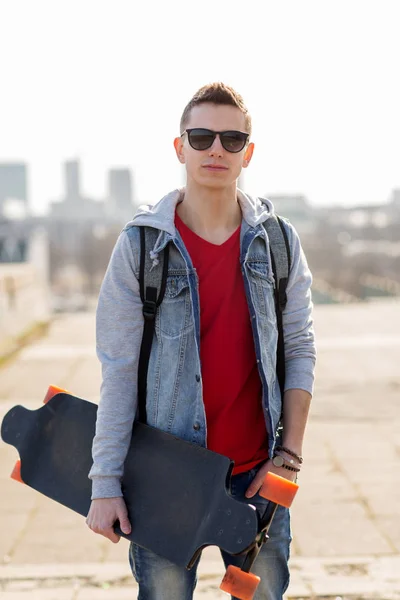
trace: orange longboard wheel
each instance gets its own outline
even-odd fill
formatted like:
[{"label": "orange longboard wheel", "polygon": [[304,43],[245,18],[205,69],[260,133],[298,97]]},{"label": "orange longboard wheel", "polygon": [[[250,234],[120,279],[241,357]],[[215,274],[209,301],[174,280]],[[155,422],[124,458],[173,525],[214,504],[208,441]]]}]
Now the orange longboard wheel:
[{"label": "orange longboard wheel", "polygon": [[260,581],[259,577],[251,573],[247,573],[235,566],[229,565],[223,580],[220,586],[221,590],[240,600],[252,600]]},{"label": "orange longboard wheel", "polygon": [[299,486],[297,484],[279,476],[271,472],[268,472],[265,478],[259,493],[263,497],[270,501],[288,508],[290,507],[297,492]]},{"label": "orange longboard wheel", "polygon": [[70,393],[66,390],[53,385],[50,385],[43,401],[43,404],[45,404],[52,398],[56,395],[60,393]]},{"label": "orange longboard wheel", "polygon": [[15,480],[21,483],[24,483],[21,476],[21,462],[19,459],[15,464],[15,465],[11,474],[10,477]]}]

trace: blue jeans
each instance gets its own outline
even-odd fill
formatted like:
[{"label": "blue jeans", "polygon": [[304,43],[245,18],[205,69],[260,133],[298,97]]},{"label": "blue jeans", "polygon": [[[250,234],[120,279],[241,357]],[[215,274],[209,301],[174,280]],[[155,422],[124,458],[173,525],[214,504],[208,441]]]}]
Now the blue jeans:
[{"label": "blue jeans", "polygon": [[[138,600],[192,600],[197,580],[196,574],[199,560],[190,571],[186,570],[155,554],[136,545],[130,544],[129,558],[132,572],[139,586]],[[262,578],[253,600],[281,600],[289,584],[289,572],[288,568],[289,552],[291,539],[289,510],[283,507],[278,507],[269,531],[269,539],[260,552],[251,571]],[[248,499],[244,497],[245,492],[257,472],[257,467],[245,473],[234,476],[231,480],[231,492],[234,497],[254,505],[258,512],[264,512],[267,501],[258,495]],[[233,556],[221,551],[222,557],[226,567],[231,564],[241,567],[244,559],[243,555]]]}]

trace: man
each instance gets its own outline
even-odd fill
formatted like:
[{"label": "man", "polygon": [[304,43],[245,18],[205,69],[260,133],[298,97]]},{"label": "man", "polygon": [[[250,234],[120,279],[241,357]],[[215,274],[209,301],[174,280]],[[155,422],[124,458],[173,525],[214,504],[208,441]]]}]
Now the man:
[{"label": "man", "polygon": [[[221,82],[202,87],[187,105],[182,116],[180,134],[173,142],[178,159],[187,169],[187,187],[169,194],[153,207],[142,208],[122,232],[115,246],[100,294],[97,313],[97,351],[102,364],[103,380],[93,450],[94,463],[90,474],[93,484],[92,502],[87,522],[90,528],[115,542],[119,539],[111,527],[118,518],[123,532],[130,533],[130,525],[121,492],[120,481],[137,407],[137,369],[143,326],[142,305],[139,293],[139,225],[151,226],[160,232],[150,256],[155,262],[166,243],[170,244],[169,270],[165,297],[159,309],[150,360],[147,393],[147,419],[149,424],[226,455],[236,462],[231,485],[233,495],[254,505],[262,511],[267,502],[257,495],[267,471],[294,481],[300,468],[303,439],[312,391],[315,354],[311,315],[310,274],[296,232],[285,222],[291,257],[286,306],[283,317],[286,375],[283,403],[283,437],[280,449],[276,449],[276,435],[282,404],[276,369],[277,331],[273,288],[274,284],[267,236],[263,224],[274,211],[269,200],[251,198],[236,187],[242,168],[248,168],[255,146],[250,140],[251,119],[240,95]],[[189,572],[152,553],[131,544],[130,560],[141,600],[192,599],[196,581],[196,567]],[[262,578],[255,599],[280,600],[289,582],[288,565],[290,538],[289,511],[279,507],[270,530],[270,539],[258,556],[253,571]],[[243,559],[223,553],[224,564],[240,565]]]}]

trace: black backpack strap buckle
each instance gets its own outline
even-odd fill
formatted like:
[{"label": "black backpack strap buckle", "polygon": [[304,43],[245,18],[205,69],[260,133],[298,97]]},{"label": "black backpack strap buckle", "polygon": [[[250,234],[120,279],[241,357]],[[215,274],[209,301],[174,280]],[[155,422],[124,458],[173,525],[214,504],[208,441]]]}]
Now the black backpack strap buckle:
[{"label": "black backpack strap buckle", "polygon": [[143,303],[143,315],[146,321],[153,321],[155,318],[157,309],[157,305],[156,302],[151,300],[145,299]]},{"label": "black backpack strap buckle", "polygon": [[285,309],[287,302],[287,295],[286,291],[288,280],[288,278],[281,278],[279,281],[278,288],[278,292],[277,297],[278,301],[278,305],[281,311]]}]

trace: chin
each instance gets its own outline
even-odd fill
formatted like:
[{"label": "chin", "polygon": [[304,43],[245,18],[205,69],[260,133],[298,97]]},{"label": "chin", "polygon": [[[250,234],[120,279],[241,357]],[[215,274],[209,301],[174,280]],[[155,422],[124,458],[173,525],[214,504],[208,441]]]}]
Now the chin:
[{"label": "chin", "polygon": [[218,190],[230,187],[237,181],[234,179],[230,176],[230,177],[219,178],[211,177],[202,177],[196,180],[196,183],[200,186],[206,187],[210,189],[214,189]]}]

